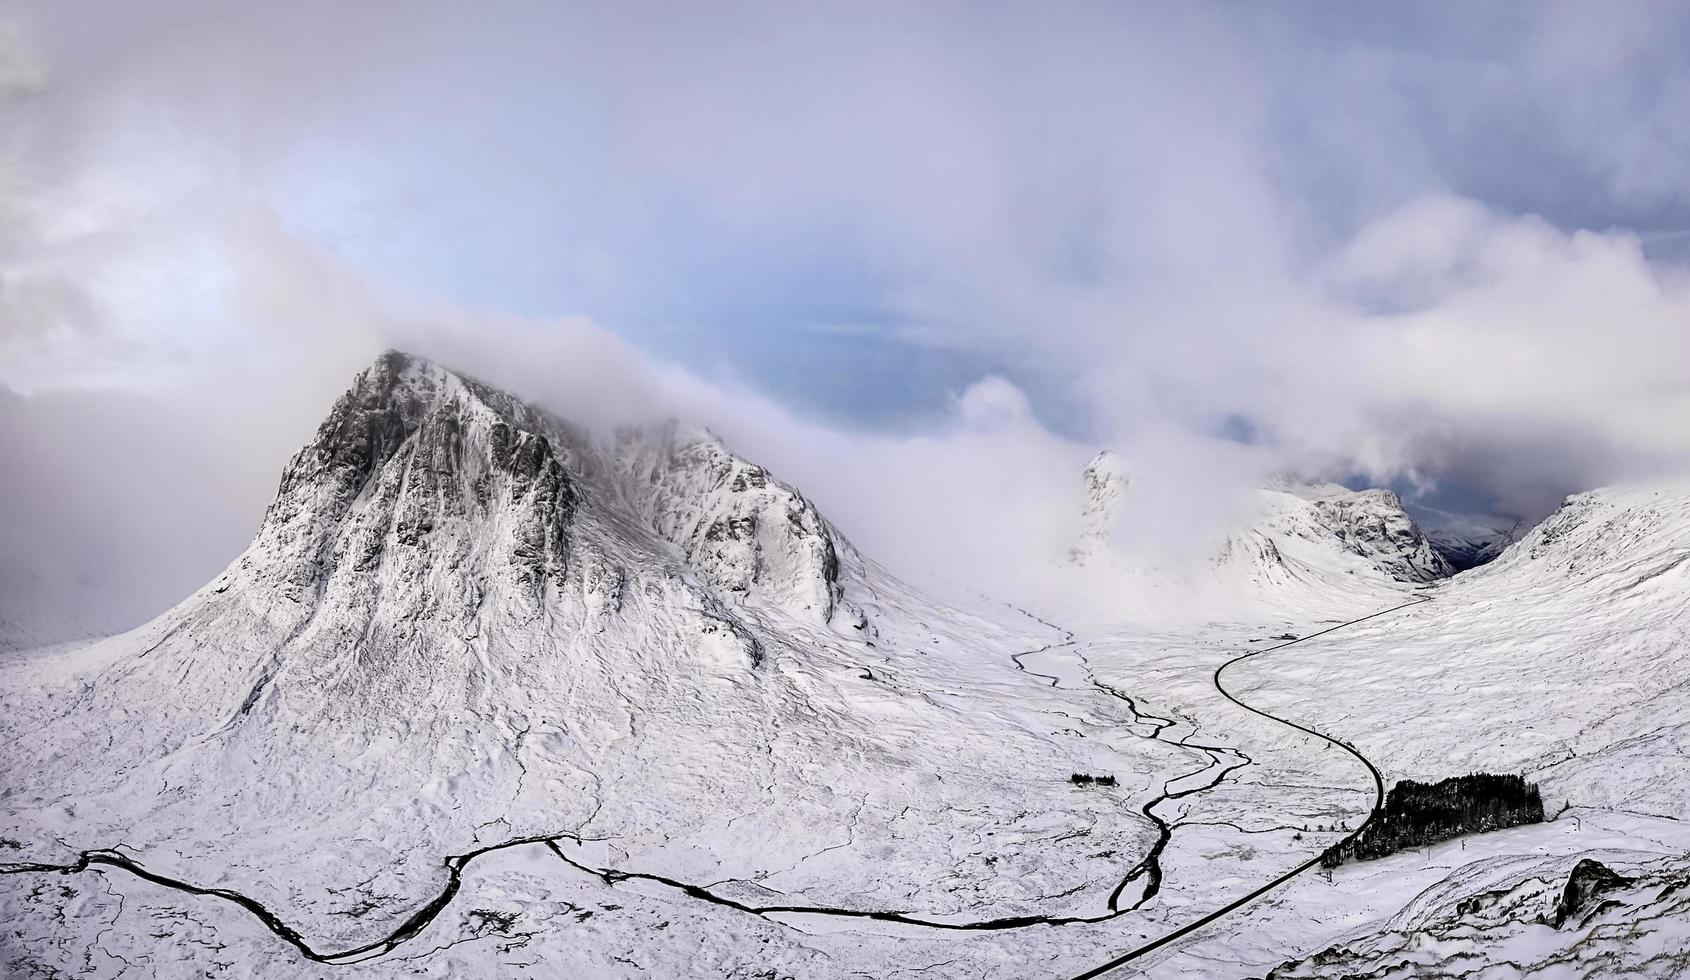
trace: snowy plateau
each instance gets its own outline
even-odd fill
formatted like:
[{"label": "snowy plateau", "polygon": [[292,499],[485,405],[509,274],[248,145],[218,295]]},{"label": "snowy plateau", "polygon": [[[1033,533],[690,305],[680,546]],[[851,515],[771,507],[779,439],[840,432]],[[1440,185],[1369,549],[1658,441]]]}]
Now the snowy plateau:
[{"label": "snowy plateau", "polygon": [[[1033,607],[929,597],[858,552],[805,496],[707,434],[681,426],[593,435],[477,380],[392,352],[361,373],[291,463],[251,545],[209,584],[146,626],[99,640],[4,655],[0,668],[0,971],[9,977],[507,978],[1672,977],[1690,975],[1690,641],[1690,483],[1614,488],[1578,495],[1516,540],[1464,538],[1495,558],[1461,574],[1388,491],[1283,483],[1263,489],[1197,572],[1208,601],[1187,616],[1145,619],[1102,600],[1117,583],[1149,596],[1173,574],[1125,566],[1110,547],[1111,525],[1134,501],[1130,464],[1105,453],[1075,483],[1082,535],[1058,570],[1081,586]],[[1547,819],[1324,870],[1318,856],[1362,826],[1391,784],[1477,772],[1519,773],[1540,786]]]}]

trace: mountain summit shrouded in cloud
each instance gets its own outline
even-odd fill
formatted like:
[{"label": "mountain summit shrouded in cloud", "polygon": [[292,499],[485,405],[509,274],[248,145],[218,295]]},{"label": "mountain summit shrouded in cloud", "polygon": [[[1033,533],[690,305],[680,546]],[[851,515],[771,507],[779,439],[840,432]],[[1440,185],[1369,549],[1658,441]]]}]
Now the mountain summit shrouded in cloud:
[{"label": "mountain summit shrouded in cloud", "polygon": [[1509,976],[1674,980],[1690,974],[1690,823],[1690,358],[1690,5],[1648,1],[1449,4],[762,2],[0,0],[0,976],[123,977],[803,978]]}]

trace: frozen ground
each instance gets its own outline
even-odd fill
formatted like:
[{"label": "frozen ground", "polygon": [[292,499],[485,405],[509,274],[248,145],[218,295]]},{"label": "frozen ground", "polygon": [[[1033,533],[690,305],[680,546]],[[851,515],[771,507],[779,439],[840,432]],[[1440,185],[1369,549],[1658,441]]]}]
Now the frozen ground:
[{"label": "frozen ground", "polygon": [[[0,963],[19,976],[1076,977],[1197,921],[1303,864],[1360,822],[1375,800],[1370,770],[1339,745],[1242,709],[1214,686],[1227,662],[1224,685],[1243,702],[1352,745],[1389,779],[1518,770],[1541,782],[1553,821],[1293,878],[1254,902],[1124,964],[1112,976],[1331,976],[1682,975],[1682,963],[1650,950],[1690,944],[1683,907],[1660,892],[1690,871],[1690,834],[1682,830],[1690,489],[1638,488],[1579,497],[1490,566],[1430,585],[1438,560],[1389,496],[1264,490],[1262,520],[1227,542],[1214,574],[1248,595],[1230,614],[1136,626],[1094,606],[1054,602],[1037,617],[985,599],[952,605],[923,596],[862,558],[797,494],[700,433],[633,434],[606,446],[474,382],[396,355],[368,371],[293,465],[254,545],[223,576],[163,618],[124,637],[0,661],[0,863]],[[1584,856],[1635,880],[1561,928],[1537,920]],[[1115,785],[1074,784],[1071,773],[1115,777]]]}]

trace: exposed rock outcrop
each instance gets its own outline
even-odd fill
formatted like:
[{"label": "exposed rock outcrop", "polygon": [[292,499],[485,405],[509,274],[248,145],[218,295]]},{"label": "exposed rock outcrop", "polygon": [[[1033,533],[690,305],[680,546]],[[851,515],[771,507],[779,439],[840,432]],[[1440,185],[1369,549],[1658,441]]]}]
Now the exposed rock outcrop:
[{"label": "exposed rock outcrop", "polygon": [[1454,570],[1418,527],[1395,493],[1382,489],[1351,491],[1336,487],[1324,486],[1301,490],[1298,494],[1312,504],[1316,517],[1346,551],[1367,560],[1382,572],[1400,581],[1425,582],[1450,576]]},{"label": "exposed rock outcrop", "polygon": [[1107,553],[1131,482],[1126,462],[1116,453],[1106,450],[1098,453],[1087,465],[1082,473],[1083,489],[1080,538],[1070,553],[1070,561],[1083,565]]},{"label": "exposed rock outcrop", "polygon": [[1536,871],[1516,870],[1505,877],[1497,872],[1519,865],[1509,861],[1479,862],[1461,870],[1443,887],[1438,901],[1419,899],[1377,933],[1359,936],[1272,969],[1269,980],[1300,978],[1459,978],[1483,975],[1554,978],[1572,974],[1582,978],[1678,978],[1686,975],[1690,960],[1684,941],[1690,908],[1690,865],[1678,857],[1661,859],[1640,867],[1630,876],[1620,875],[1594,859],[1581,859],[1562,885],[1557,858],[1546,858]]},{"label": "exposed rock outcrop", "polygon": [[1595,908],[1601,896],[1632,884],[1635,879],[1619,875],[1597,860],[1587,858],[1579,861],[1570,874],[1553,913],[1552,924],[1558,929],[1562,928],[1568,921]]},{"label": "exposed rock outcrop", "polygon": [[634,503],[652,529],[679,548],[691,567],[712,587],[737,600],[761,600],[793,614],[823,624],[831,621],[841,600],[840,551],[847,546],[811,502],[792,487],[775,479],[763,468],[732,455],[713,434],[671,426],[656,432],[625,432],[618,441],[617,466],[634,489]]}]

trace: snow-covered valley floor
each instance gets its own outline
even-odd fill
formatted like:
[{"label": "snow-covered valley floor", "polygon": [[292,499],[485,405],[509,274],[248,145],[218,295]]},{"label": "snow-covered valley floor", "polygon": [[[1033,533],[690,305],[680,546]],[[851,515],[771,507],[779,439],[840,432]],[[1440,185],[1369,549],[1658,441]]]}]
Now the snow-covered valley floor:
[{"label": "snow-covered valley floor", "polygon": [[[849,826],[843,840],[806,852],[801,838],[779,842],[795,851],[792,867],[737,882],[719,872],[683,877],[658,849],[633,860],[611,842],[564,838],[489,851],[464,864],[461,888],[420,931],[403,920],[431,903],[380,911],[406,914],[392,930],[381,924],[334,947],[301,927],[299,910],[268,904],[260,915],[227,896],[194,896],[186,907],[212,931],[246,934],[267,975],[313,975],[322,969],[276,932],[298,930],[297,945],[375,975],[416,970],[420,951],[446,976],[535,957],[552,966],[575,959],[589,975],[690,972],[673,960],[738,934],[718,928],[724,918],[763,933],[748,961],[731,967],[746,950],[729,943],[712,962],[755,975],[760,962],[797,975],[920,973],[954,952],[955,975],[1081,972],[1117,943],[1151,940],[1285,869],[1287,855],[1306,860],[1371,806],[1371,784],[1361,766],[1349,766],[1353,787],[1304,789],[1295,773],[1317,765],[1295,738],[1264,753],[1273,761],[1262,762],[1213,736],[1187,705],[1163,717],[1118,687],[1112,695],[1092,682],[1080,639],[1053,638],[1052,645],[976,667],[975,688],[1001,684],[1010,706],[954,690],[939,691],[954,711],[1013,710],[1050,737],[1075,745],[1052,751],[1046,805],[1091,811],[1086,822],[1038,827],[1024,813],[1002,814],[983,799],[978,816],[952,809],[949,826],[924,833],[857,836]],[[1069,886],[1002,906],[983,900],[949,904],[940,896],[956,886],[911,890],[907,904],[881,906],[832,891],[833,882],[876,874],[905,880],[909,867],[937,853],[959,866],[962,881],[1002,863],[1036,865],[1058,850],[1049,837],[1080,842],[1092,866]],[[111,864],[98,864],[57,888],[40,889],[41,874],[16,874],[5,879],[20,921],[37,917],[66,926],[99,922],[98,944],[118,941],[125,927],[104,928],[120,897],[175,907],[182,894]],[[644,965],[618,964],[602,935],[559,961],[543,930],[513,941],[502,933],[552,918],[568,905],[578,925],[628,919],[623,957]],[[169,948],[193,961],[193,970],[216,967],[208,947],[164,935],[125,938],[109,967],[118,973],[126,960],[154,963]],[[700,934],[686,938],[684,924],[654,930],[656,943],[637,942],[643,923],[633,911],[649,905],[654,916],[685,908]],[[1115,776],[1117,787],[1075,787],[1069,769]],[[1154,866],[1145,862],[1159,844],[1148,810],[1174,827]],[[802,865],[807,883],[776,898],[769,888]],[[1190,672],[1207,673],[1220,644],[1197,647]],[[42,950],[77,951],[77,940],[65,934],[41,941]],[[1271,795],[1259,786],[1250,768],[1270,767],[1279,783]],[[501,870],[506,868],[544,893],[525,898]],[[1204,854],[1205,867],[1196,875],[1175,871],[1179,863]],[[1217,873],[1215,851],[1234,856],[1239,867]],[[807,830],[810,840],[834,840],[833,827]],[[811,866],[820,861],[844,865],[837,877]],[[136,866],[156,874],[176,874],[142,858]],[[771,907],[838,910],[749,913]],[[182,876],[196,888],[221,884]],[[84,956],[79,970],[102,969]],[[510,958],[486,950],[510,945]],[[933,961],[901,966],[904,956]],[[595,905],[581,894],[603,892]]]},{"label": "snow-covered valley floor", "polygon": [[[877,875],[901,880],[910,864],[952,863],[964,869],[1039,862],[1047,832],[991,809],[915,833],[860,833],[862,826],[792,828],[792,868],[757,875],[762,888],[785,884],[803,866],[802,883],[775,898],[724,871],[688,876],[659,849],[632,854],[609,842],[528,843],[484,854],[463,866],[461,887],[422,930],[329,967],[308,961],[249,910],[223,898],[187,896],[110,866],[79,875],[18,874],[1,879],[12,967],[75,975],[373,976],[1077,976],[1201,919],[1306,861],[1359,822],[1374,800],[1369,772],[1341,751],[1227,704],[1211,682],[1216,665],[1279,637],[1335,625],[1286,620],[1141,635],[1076,636],[1018,658],[1026,685],[1009,676],[994,679],[1057,739],[1102,746],[1085,770],[1120,778],[1117,791],[1066,786],[1073,752],[1052,757],[1050,796],[1056,804],[1107,799],[1113,811],[1062,831],[1094,848],[1096,871],[1009,907],[982,900],[946,903],[943,879],[884,906],[829,886]],[[1551,795],[1552,822],[1460,840],[1331,873],[1309,870],[1258,900],[1107,975],[1261,976],[1283,961],[1379,928],[1425,892],[1458,899],[1535,875],[1562,879],[1575,861],[1594,854],[1619,870],[1690,853],[1690,832],[1669,810],[1681,780],[1615,786],[1629,776],[1617,769],[1590,800]],[[1464,668],[1425,656],[1462,603],[1433,591],[1441,599],[1279,649],[1233,667],[1249,700],[1353,741],[1394,778],[1443,775],[1518,762],[1514,742],[1536,743],[1532,731],[1497,718],[1494,696],[1463,723],[1472,738],[1408,731],[1435,711],[1378,709],[1427,697],[1427,679]],[[1103,919],[1100,923],[1027,924],[989,931],[942,930],[846,915],[741,911],[728,904],[894,912],[925,922],[976,925],[1007,917]],[[1148,804],[1173,828],[1160,858],[1160,888],[1141,908],[1113,916],[1108,896],[1120,887],[1119,909],[1137,904],[1145,882],[1125,879],[1156,843],[1155,828],[1139,812]],[[300,903],[268,906],[279,921],[295,929],[316,897],[309,880],[277,882]],[[400,901],[369,929],[340,932],[350,948],[389,939],[388,923],[420,907]],[[1370,650],[1413,664],[1391,683],[1386,664],[1357,662]],[[958,691],[944,693],[959,712],[982,708]],[[1223,747],[1219,752],[1154,747],[1183,741]],[[333,944],[303,928],[301,941],[327,953]],[[1351,672],[1368,677],[1366,701],[1356,699]],[[1094,680],[1134,699],[1132,706],[1098,689]],[[285,865],[263,873],[284,878],[301,870]],[[1512,743],[1485,723],[1520,732]],[[986,678],[1007,665],[981,663]]]}]

